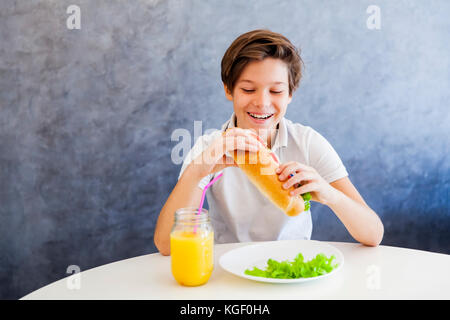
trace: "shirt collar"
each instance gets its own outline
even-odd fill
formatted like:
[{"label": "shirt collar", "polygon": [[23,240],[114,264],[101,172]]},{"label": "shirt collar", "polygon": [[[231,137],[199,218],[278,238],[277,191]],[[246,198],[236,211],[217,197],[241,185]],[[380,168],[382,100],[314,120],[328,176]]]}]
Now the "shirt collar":
[{"label": "shirt collar", "polygon": [[[284,117],[280,120],[279,124],[279,128],[275,137],[275,141],[271,149],[273,151],[281,147],[287,147],[288,137],[286,124],[286,120]],[[222,125],[222,131],[224,131],[229,128],[233,128],[236,127],[237,120],[234,111],[229,120]]]}]

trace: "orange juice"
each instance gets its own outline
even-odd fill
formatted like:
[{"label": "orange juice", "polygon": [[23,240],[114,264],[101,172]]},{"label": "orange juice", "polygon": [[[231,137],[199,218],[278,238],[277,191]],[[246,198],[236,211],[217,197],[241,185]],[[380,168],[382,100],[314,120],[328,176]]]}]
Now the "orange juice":
[{"label": "orange juice", "polygon": [[184,230],[176,230],[172,232],[170,236],[171,258],[171,263],[172,273],[174,277],[181,285],[190,286],[198,286],[206,283],[209,279],[213,270],[214,260],[213,250],[214,244],[214,235],[213,231],[200,229],[195,232]]}]

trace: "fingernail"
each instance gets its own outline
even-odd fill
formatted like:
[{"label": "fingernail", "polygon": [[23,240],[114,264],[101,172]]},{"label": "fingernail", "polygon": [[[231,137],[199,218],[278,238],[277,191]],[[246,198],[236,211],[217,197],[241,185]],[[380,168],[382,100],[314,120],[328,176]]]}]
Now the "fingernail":
[{"label": "fingernail", "polygon": [[280,172],[280,168],[277,168],[276,171],[278,174]]}]

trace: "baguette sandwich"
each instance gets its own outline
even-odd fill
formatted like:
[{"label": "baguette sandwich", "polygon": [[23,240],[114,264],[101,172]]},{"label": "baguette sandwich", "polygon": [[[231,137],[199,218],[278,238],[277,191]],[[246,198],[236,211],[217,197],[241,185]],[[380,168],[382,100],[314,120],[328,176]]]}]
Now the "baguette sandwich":
[{"label": "baguette sandwich", "polygon": [[235,150],[232,155],[234,160],[240,169],[245,173],[248,178],[256,187],[264,195],[274,204],[289,216],[296,216],[305,210],[305,205],[309,206],[309,202],[305,201],[301,196],[292,196],[288,193],[293,190],[294,186],[289,189],[285,189],[281,186],[285,183],[279,180],[276,170],[280,164],[278,159],[275,155],[258,136],[256,136],[264,147],[260,148],[257,152],[252,152],[240,150]]}]

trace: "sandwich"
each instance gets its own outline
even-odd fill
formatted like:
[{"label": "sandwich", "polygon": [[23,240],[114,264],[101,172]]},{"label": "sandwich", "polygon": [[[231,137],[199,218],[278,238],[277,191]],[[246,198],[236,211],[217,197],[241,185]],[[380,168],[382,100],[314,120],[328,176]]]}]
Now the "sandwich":
[{"label": "sandwich", "polygon": [[279,180],[276,170],[279,167],[280,163],[277,157],[258,136],[256,136],[264,147],[260,148],[257,152],[252,152],[241,150],[235,150],[232,155],[235,162],[238,166],[246,175],[251,182],[255,185],[257,189],[286,214],[289,216],[295,216],[304,211],[308,210],[310,206],[309,201],[311,197],[309,193],[299,196],[292,196],[288,193],[296,187],[294,186],[288,189],[283,188],[284,182]]}]

